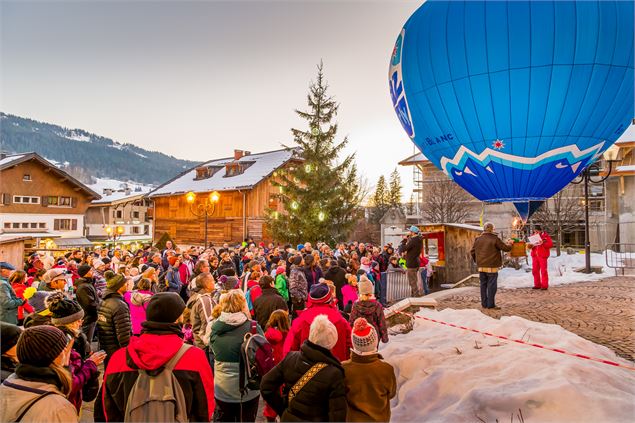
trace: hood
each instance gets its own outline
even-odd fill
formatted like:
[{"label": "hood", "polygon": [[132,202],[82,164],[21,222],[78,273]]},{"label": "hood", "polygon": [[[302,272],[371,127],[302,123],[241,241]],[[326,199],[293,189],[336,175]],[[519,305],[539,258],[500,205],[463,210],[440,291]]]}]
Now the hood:
[{"label": "hood", "polygon": [[362,314],[366,315],[371,314],[373,314],[378,306],[378,302],[375,300],[368,300],[366,301],[358,301],[357,307],[359,307]]},{"label": "hood", "polygon": [[177,335],[142,334],[138,337],[134,336],[130,339],[130,343],[127,350],[129,356],[128,360],[130,360],[134,363],[134,367],[145,370],[154,370],[161,367],[174,356],[183,343],[183,340]]},{"label": "hood", "polygon": [[246,314],[242,312],[230,313],[222,312],[218,319],[214,322],[212,330],[218,334],[218,335],[230,332],[239,327],[249,320]]},{"label": "hood", "polygon": [[131,303],[136,306],[142,306],[148,302],[149,302],[152,296],[152,292],[148,291],[136,291],[131,294]]}]

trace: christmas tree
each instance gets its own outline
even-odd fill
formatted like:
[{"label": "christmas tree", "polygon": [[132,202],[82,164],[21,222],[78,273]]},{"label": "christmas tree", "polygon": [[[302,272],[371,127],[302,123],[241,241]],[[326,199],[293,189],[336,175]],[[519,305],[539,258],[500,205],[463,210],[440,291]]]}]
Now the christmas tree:
[{"label": "christmas tree", "polygon": [[374,223],[378,223],[390,207],[388,190],[385,179],[384,175],[381,175],[378,180],[372,199],[373,212],[372,213],[372,220]]},{"label": "christmas tree", "polygon": [[388,198],[388,203],[390,207],[395,207],[402,208],[401,201],[401,189],[402,189],[400,176],[396,167],[390,176]]},{"label": "christmas tree", "polygon": [[340,159],[340,155],[348,141],[346,137],[339,143],[335,140],[338,127],[334,121],[339,105],[332,96],[327,95],[328,85],[324,79],[322,62],[320,63],[316,80],[310,84],[308,96],[308,111],[296,110],[297,115],[306,121],[307,125],[305,129],[291,129],[295,143],[301,150],[300,157],[303,164],[287,168],[284,172],[278,172],[277,178],[271,182],[280,190],[278,195],[284,209],[283,213],[272,211],[268,214],[267,222],[275,241],[296,243],[322,241],[330,243],[346,239],[358,215],[358,207],[361,201],[359,182],[353,154]]}]

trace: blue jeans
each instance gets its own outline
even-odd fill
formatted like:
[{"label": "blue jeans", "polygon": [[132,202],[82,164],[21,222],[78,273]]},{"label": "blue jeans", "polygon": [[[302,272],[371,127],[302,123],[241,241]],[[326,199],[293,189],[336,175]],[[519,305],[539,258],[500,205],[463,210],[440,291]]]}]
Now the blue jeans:
[{"label": "blue jeans", "polygon": [[481,297],[481,304],[483,308],[491,308],[495,307],[495,297],[497,289],[497,281],[498,273],[479,272],[480,285]]},{"label": "blue jeans", "polygon": [[421,273],[420,271],[423,286],[424,294],[424,295],[428,295],[430,292],[429,286],[427,278],[427,268],[422,268]]}]

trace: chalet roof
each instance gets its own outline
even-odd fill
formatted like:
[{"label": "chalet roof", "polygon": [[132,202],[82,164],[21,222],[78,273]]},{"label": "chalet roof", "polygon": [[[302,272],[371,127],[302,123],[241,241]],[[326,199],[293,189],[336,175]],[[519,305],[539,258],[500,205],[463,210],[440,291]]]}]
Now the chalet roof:
[{"label": "chalet roof", "polygon": [[13,155],[9,155],[2,159],[0,159],[0,171],[4,170],[30,160],[34,160],[38,162],[42,165],[50,169],[62,177],[66,178],[70,183],[86,193],[90,197],[97,199],[101,198],[100,195],[78,180],[73,177],[69,174],[35,152],[29,152],[27,153],[22,153]]},{"label": "chalet roof", "polygon": [[[227,191],[252,188],[292,159],[299,159],[299,149],[282,149],[272,151],[246,155],[236,161],[233,157],[212,160],[198,165],[186,171],[147,194],[151,197],[195,192]],[[225,176],[225,170],[218,171],[208,178],[196,180],[196,169],[205,166],[217,166],[222,167],[231,162],[246,163],[252,163],[241,174],[233,176]]]},{"label": "chalet roof", "polygon": [[615,144],[619,144],[617,145],[635,142],[635,123],[632,123],[626,130],[615,142]]},{"label": "chalet roof", "polygon": [[423,153],[419,152],[399,162],[398,164],[402,166],[410,166],[429,161]]}]

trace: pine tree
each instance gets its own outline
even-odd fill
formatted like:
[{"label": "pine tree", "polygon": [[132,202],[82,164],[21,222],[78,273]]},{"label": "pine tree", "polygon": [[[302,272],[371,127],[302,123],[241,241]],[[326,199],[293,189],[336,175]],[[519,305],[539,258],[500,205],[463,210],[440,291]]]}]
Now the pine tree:
[{"label": "pine tree", "polygon": [[401,208],[401,193],[402,187],[400,177],[396,167],[390,176],[388,198],[388,203],[390,207],[396,207]]},{"label": "pine tree", "polygon": [[280,189],[278,196],[284,208],[284,213],[270,212],[267,221],[274,239],[278,241],[298,242],[315,241],[333,242],[345,239],[357,218],[357,209],[361,201],[360,187],[353,155],[349,155],[340,160],[339,156],[348,142],[346,137],[339,143],[335,142],[338,126],[334,121],[339,105],[332,96],[327,95],[328,85],[324,79],[322,62],[319,64],[316,82],[311,82],[307,98],[309,107],[307,111],[296,110],[297,115],[308,123],[306,130],[291,128],[294,141],[301,150],[300,156],[302,163],[279,173],[277,180],[273,180],[272,184]]},{"label": "pine tree", "polygon": [[389,196],[388,189],[386,183],[385,178],[382,174],[378,180],[372,200],[373,211],[372,215],[372,219],[375,223],[379,222],[385,213],[390,207],[389,200]]}]

